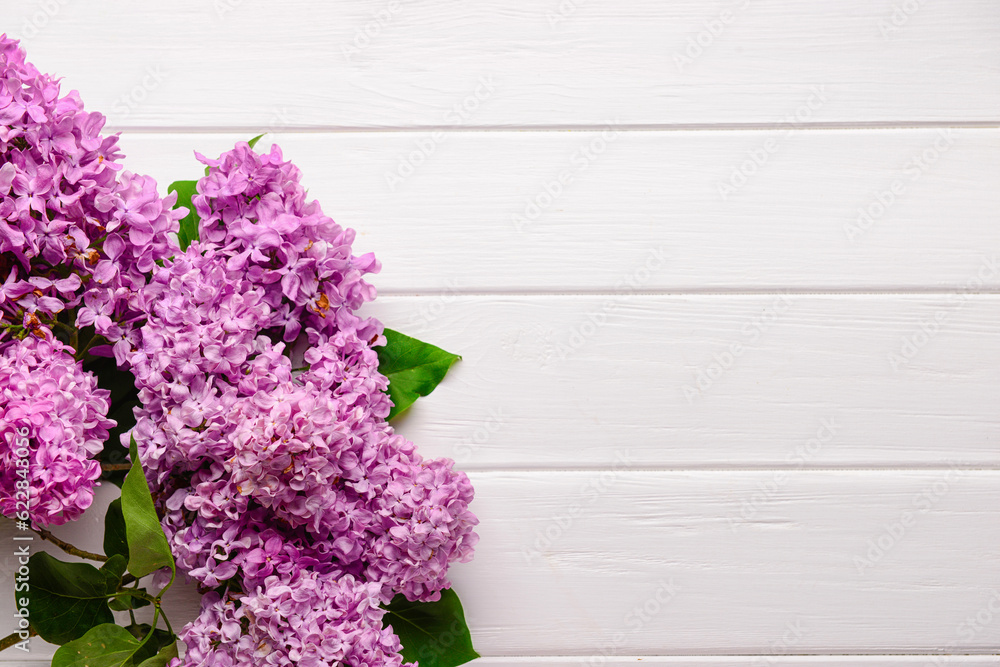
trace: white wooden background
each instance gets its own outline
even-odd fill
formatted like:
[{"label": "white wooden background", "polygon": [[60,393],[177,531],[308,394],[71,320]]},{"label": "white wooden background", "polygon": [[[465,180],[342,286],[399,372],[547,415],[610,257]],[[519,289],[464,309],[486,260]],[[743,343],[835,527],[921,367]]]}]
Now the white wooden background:
[{"label": "white wooden background", "polygon": [[[212,155],[265,130],[302,169],[311,192],[337,221],[358,230],[357,250],[376,252],[384,264],[373,312],[391,326],[463,355],[444,384],[398,425],[427,454],[455,457],[475,481],[482,539],[475,561],[452,570],[484,665],[882,665],[995,664],[1000,649],[1000,4],[995,0],[340,0],[336,2],[0,0],[0,29],[23,39],[36,66],[59,75],[120,132],[128,167],[167,183],[199,174],[192,150]],[[63,532],[97,548],[94,520]],[[173,597],[174,617],[191,613],[197,602],[190,590]],[[39,666],[51,651],[38,642],[28,662],[7,652],[0,659]]]}]

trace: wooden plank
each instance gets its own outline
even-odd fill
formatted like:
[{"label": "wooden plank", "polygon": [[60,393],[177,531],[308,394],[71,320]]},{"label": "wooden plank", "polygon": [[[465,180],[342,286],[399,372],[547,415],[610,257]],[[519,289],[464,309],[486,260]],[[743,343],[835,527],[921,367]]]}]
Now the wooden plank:
[{"label": "wooden plank", "polygon": [[[996,504],[1000,490],[996,472],[798,472],[744,519],[741,505],[775,480],[773,471],[717,473],[706,472],[482,473],[474,475],[483,547],[472,564],[455,568],[455,581],[483,655],[555,654],[604,655],[900,652],[995,653],[1000,645],[1000,595],[995,588],[1000,565],[995,545],[1000,533]],[[882,545],[882,555],[872,551],[869,540]],[[858,560],[873,560],[873,565],[858,567]]]},{"label": "wooden plank", "polygon": [[[273,138],[303,171],[306,185],[331,217],[359,231],[358,250],[375,251],[385,267],[374,283],[385,293],[524,291],[611,291],[629,282],[642,291],[945,290],[965,285],[1000,246],[1000,130],[885,130],[879,131],[737,132],[630,132],[448,133],[435,143],[424,133],[288,134]],[[250,134],[128,134],[121,139],[130,170],[156,175],[163,189],[173,180],[195,178],[202,173],[193,150],[216,156]],[[386,174],[399,178],[400,161],[423,155],[414,147],[427,140],[431,157],[392,190]],[[752,168],[756,170],[743,182],[732,175]],[[989,288],[1000,287],[1000,276],[990,276]],[[758,169],[751,156],[765,162]]]},{"label": "wooden plank", "polygon": [[782,0],[677,1],[548,0],[544,2],[488,0],[473,5],[435,0],[358,0],[319,4],[302,0],[277,4],[254,0],[178,1],[166,12],[158,5],[117,0],[96,6],[59,0],[35,0],[6,7],[5,29],[25,39],[39,68],[66,77],[66,86],[79,89],[90,107],[106,112],[119,127],[453,127],[594,126],[613,120],[643,126],[828,122],[836,123],[997,122],[1000,96],[1000,7],[990,0],[954,0],[944,3],[890,0],[805,3]]},{"label": "wooden plank", "polygon": [[517,657],[513,656],[480,658],[471,664],[475,667],[579,667],[587,665],[605,667],[634,667],[692,665],[707,667],[753,667],[803,665],[822,667],[937,667],[941,665],[960,665],[968,667],[977,667],[1000,664],[1000,656],[939,654],[911,655],[774,655],[768,654],[733,656],[606,656],[598,654],[593,656],[539,656]]},{"label": "wooden plank", "polygon": [[[936,655],[935,654],[901,656],[770,656],[677,656],[673,657],[655,656],[639,656],[607,658],[601,655],[552,657],[545,656],[481,658],[469,663],[470,667],[556,667],[590,665],[599,665],[603,667],[627,667],[693,665],[708,667],[739,667],[773,665],[780,667],[788,665],[815,665],[819,667],[856,667],[860,666],[885,667],[935,667],[939,665],[959,665],[965,667],[982,667],[1000,665],[1000,656]],[[16,659],[18,667],[49,667],[51,658]],[[0,654],[0,665],[12,662]]]},{"label": "wooden plank", "polygon": [[426,297],[381,297],[370,308],[386,325],[434,343],[463,356],[440,387],[402,417],[402,426],[414,441],[438,455],[454,457],[469,469],[608,467],[622,447],[632,467],[731,468],[745,466],[817,467],[998,466],[1000,458],[996,445],[1000,424],[1000,296],[936,295],[465,296],[445,293]]},{"label": "wooden plank", "polygon": [[[1000,572],[1000,473],[993,471],[794,471],[746,515],[743,506],[775,481],[775,471],[676,472],[612,470],[585,472],[473,472],[481,538],[475,561],[451,570],[479,649],[484,656],[593,656],[594,663],[642,655],[756,655],[762,665],[771,658],[791,654],[909,653],[990,654],[1000,648],[1000,594],[995,583]],[[177,623],[196,606],[197,592],[183,585],[169,597],[171,621]],[[74,525],[58,534],[91,546],[100,539],[88,526]],[[3,521],[0,541],[11,545],[12,525]],[[10,619],[8,599],[2,599],[3,618]],[[8,632],[12,621],[4,620],[0,631]]]}]

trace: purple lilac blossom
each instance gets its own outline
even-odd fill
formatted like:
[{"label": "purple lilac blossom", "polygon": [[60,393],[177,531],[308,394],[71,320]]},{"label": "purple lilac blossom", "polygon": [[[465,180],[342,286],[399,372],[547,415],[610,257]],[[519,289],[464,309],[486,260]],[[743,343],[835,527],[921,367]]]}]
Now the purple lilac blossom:
[{"label": "purple lilac blossom", "polygon": [[384,421],[391,406],[373,347],[385,343],[380,322],[354,313],[376,293],[363,277],[380,269],[373,255],[352,255],[353,230],[342,228],[306,198],[299,171],[275,148],[262,156],[243,143],[214,161],[198,156],[210,167],[193,202],[201,219],[200,241],[181,254],[174,236],[185,209],[172,210],[176,197],[159,198],[154,180],[121,170],[116,136],[102,137],[103,115],[85,112],[76,91],[60,98],[59,83],[27,63],[16,41],[0,36],[0,392],[5,400],[0,408],[0,510],[9,515],[16,507],[19,461],[26,457],[33,520],[46,526],[77,518],[90,503],[101,466],[94,460],[108,434],[108,394],[52,333],[93,326],[93,354],[112,355],[134,374],[141,402],[134,431],[177,563],[206,590],[202,615],[182,633],[189,648],[184,664],[401,665],[398,638],[382,624],[382,605],[398,593],[412,600],[435,600],[447,585],[447,565],[470,559],[476,540],[471,483],[446,460],[425,460]]},{"label": "purple lilac blossom", "polygon": [[247,667],[297,665],[301,667],[320,667],[349,664],[355,667],[399,667],[402,663],[399,640],[391,630],[382,626],[383,611],[379,606],[379,585],[359,582],[352,575],[326,576],[292,561],[286,561],[281,573],[268,576],[246,593],[227,593],[224,597],[214,590],[203,597],[201,615],[182,630],[181,638],[188,647],[183,664],[193,667]]},{"label": "purple lilac blossom", "polygon": [[[177,195],[159,198],[154,179],[120,170],[117,136],[104,137],[100,133],[106,119],[99,113],[85,111],[76,90],[60,97],[60,83],[28,63],[18,42],[0,34],[0,324],[17,323],[29,312],[46,327],[63,311],[76,311],[69,321],[79,327],[90,326],[112,346],[120,363],[128,347],[123,338],[147,310],[143,287],[155,261],[171,256],[177,248],[173,235],[185,209],[172,210]],[[101,344],[91,352],[110,354],[112,350]]]},{"label": "purple lilac blossom", "polygon": [[350,664],[399,665],[398,642],[381,624],[378,606],[400,593],[412,600],[436,600],[449,584],[446,571],[450,562],[470,560],[476,540],[472,484],[446,460],[426,460],[385,421],[391,406],[374,347],[385,343],[381,323],[354,312],[376,292],[362,277],[379,269],[373,256],[352,256],[353,231],[343,229],[306,198],[298,170],[275,148],[262,156],[242,142],[217,160],[201,159],[210,166],[193,201],[201,219],[200,238],[184,253],[155,267],[145,294],[150,307],[147,323],[129,334],[126,360],[135,375],[141,401],[134,432],[177,564],[208,592],[201,617],[184,630],[189,653],[184,664],[329,664],[347,659]]},{"label": "purple lilac blossom", "polygon": [[17,502],[27,486],[29,518],[38,526],[58,525],[78,518],[93,500],[93,488],[101,472],[99,463],[91,458],[100,452],[114,422],[107,419],[109,391],[97,388],[96,377],[83,370],[72,354],[72,349],[49,337],[42,339],[28,335],[25,339],[5,342],[0,355],[0,511],[4,516],[16,517],[24,507]]}]

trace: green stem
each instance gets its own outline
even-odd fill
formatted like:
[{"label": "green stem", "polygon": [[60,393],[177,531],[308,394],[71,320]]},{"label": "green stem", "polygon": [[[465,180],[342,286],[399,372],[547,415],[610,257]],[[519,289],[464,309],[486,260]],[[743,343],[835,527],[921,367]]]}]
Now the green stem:
[{"label": "green stem", "polygon": [[150,625],[150,631],[142,641],[136,651],[136,652],[144,646],[152,637],[156,628],[158,619],[161,614],[161,610],[158,604],[154,606],[154,615]]},{"label": "green stem", "polygon": [[51,542],[68,554],[91,560],[103,562],[107,561],[107,557],[103,555],[85,551],[74,546],[58,538],[48,531],[42,528],[32,528],[33,531],[45,540]]},{"label": "green stem", "polygon": [[[21,640],[20,632],[14,632],[9,635],[1,639],[0,640],[0,652],[15,645]],[[29,627],[28,632],[29,637],[37,636],[37,633],[33,627]]]},{"label": "green stem", "polygon": [[162,616],[167,628],[171,635],[174,635],[174,632],[167,616],[164,612]]},{"label": "green stem", "polygon": [[130,589],[126,591],[120,590],[110,597],[122,597],[126,596],[131,597],[137,597],[148,601],[153,604],[158,604],[159,600],[144,591],[136,589]]}]

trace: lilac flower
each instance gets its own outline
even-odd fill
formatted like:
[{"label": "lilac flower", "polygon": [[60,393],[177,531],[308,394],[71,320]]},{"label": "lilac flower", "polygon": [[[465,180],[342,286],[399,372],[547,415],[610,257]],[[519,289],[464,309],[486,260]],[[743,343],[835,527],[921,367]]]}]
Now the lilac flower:
[{"label": "lilac flower", "polygon": [[396,435],[390,440],[398,454],[386,460],[390,478],[371,499],[370,506],[377,520],[370,530],[377,536],[368,547],[365,555],[367,580],[383,584],[383,599],[389,600],[396,593],[402,593],[409,600],[433,601],[439,599],[441,590],[451,587],[446,575],[450,562],[469,562],[479,537],[473,530],[479,519],[467,508],[474,495],[472,485],[465,474],[452,469],[453,461],[442,459],[421,461],[412,444]]},{"label": "lilac flower", "polygon": [[202,159],[210,168],[193,201],[202,219],[201,238],[184,252],[155,266],[143,293],[148,315],[144,325],[123,336],[124,360],[134,372],[142,406],[136,410],[136,437],[178,566],[207,590],[233,591],[225,596],[208,595],[201,617],[184,632],[190,650],[184,664],[399,664],[398,645],[390,630],[381,627],[378,605],[401,593],[411,600],[436,600],[446,586],[449,563],[470,560],[476,539],[470,480],[447,460],[425,460],[385,422],[391,406],[374,347],[385,342],[381,323],[353,312],[375,294],[362,276],[379,268],[373,257],[351,255],[352,231],[342,229],[305,198],[297,169],[276,150],[261,156],[242,143],[216,160]]},{"label": "lilac flower", "polygon": [[209,168],[208,174],[197,183],[198,194],[192,199],[200,219],[200,235],[203,242],[210,244],[227,257],[227,270],[265,289],[265,301],[274,309],[271,327],[282,328],[285,342],[294,340],[303,329],[311,327],[319,331],[334,332],[337,324],[328,314],[342,306],[352,311],[375,296],[374,288],[362,279],[365,274],[379,271],[379,265],[371,253],[357,258],[350,253],[355,232],[342,228],[322,213],[318,202],[306,202],[306,193],[299,181],[301,173],[295,166],[283,159],[279,148],[275,145],[269,154],[258,154],[242,141],[231,151],[214,160],[197,155]]},{"label": "lilac flower", "polygon": [[[33,521],[48,525],[76,518],[89,504],[100,467],[94,459],[108,435],[108,395],[73,356],[108,354],[133,374],[141,403],[130,435],[136,438],[176,564],[206,590],[200,617],[185,628],[186,665],[400,666],[399,640],[382,622],[382,604],[401,593],[411,600],[434,600],[446,586],[449,563],[471,559],[477,519],[467,508],[474,495],[469,480],[446,460],[425,460],[385,422],[391,406],[374,347],[385,343],[381,322],[354,312],[376,294],[364,277],[380,269],[373,255],[352,255],[353,231],[339,226],[306,197],[299,171],[275,149],[260,155],[243,142],[216,160],[198,156],[209,168],[192,201],[200,218],[200,240],[181,253],[174,237],[183,209],[172,210],[176,197],[161,198],[152,179],[123,171],[115,137],[102,137],[103,115],[86,112],[76,92],[61,96],[58,82],[27,63],[18,43],[0,35],[0,410],[0,512],[15,514],[18,490],[28,490]],[[54,328],[70,337],[69,323],[94,329],[97,347],[76,351],[52,337]]]},{"label": "lilac flower", "polygon": [[0,319],[16,321],[29,312],[48,324],[59,312],[73,310],[77,327],[94,326],[97,334],[116,346],[119,361],[128,348],[121,340],[147,310],[142,291],[153,265],[177,251],[172,235],[185,211],[172,209],[177,195],[160,199],[153,179],[120,171],[117,137],[102,137],[103,115],[85,112],[76,91],[61,97],[59,83],[27,63],[17,42],[0,34],[0,177],[0,279],[4,284],[4,298],[0,300]]},{"label": "lilac flower", "polygon": [[351,574],[333,577],[319,575],[314,571],[291,562],[285,572],[267,577],[261,585],[244,593],[208,593],[203,597],[201,616],[184,628],[180,636],[189,649],[182,664],[192,667],[259,667],[267,665],[298,665],[302,667],[323,667],[346,664],[356,667],[399,667],[402,663],[399,640],[390,629],[382,626],[383,610],[379,607],[378,586],[357,581]]},{"label": "lilac flower", "polygon": [[32,521],[43,526],[61,524],[77,518],[92,502],[94,485],[101,472],[99,463],[91,458],[100,452],[114,422],[107,418],[109,392],[98,388],[94,375],[83,371],[80,363],[74,360],[71,349],[51,338],[50,334],[41,339],[34,337],[4,342],[0,356],[0,512],[9,517],[15,517],[23,506],[17,503],[25,498],[18,491],[29,493],[28,513]]}]

